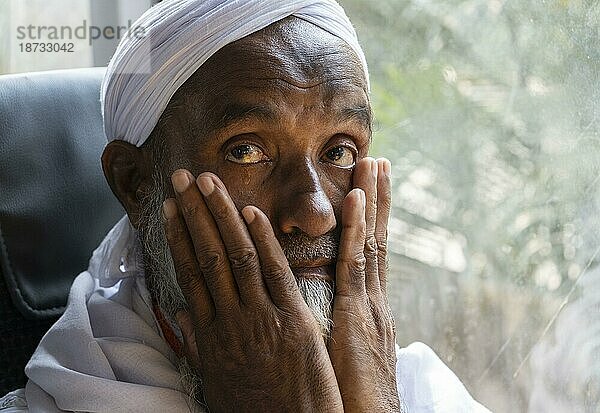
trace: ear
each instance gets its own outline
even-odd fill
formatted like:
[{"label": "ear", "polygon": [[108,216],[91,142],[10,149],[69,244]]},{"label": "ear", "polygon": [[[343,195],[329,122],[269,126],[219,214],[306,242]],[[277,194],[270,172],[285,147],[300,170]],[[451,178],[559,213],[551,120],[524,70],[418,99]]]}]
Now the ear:
[{"label": "ear", "polygon": [[111,190],[118,199],[125,209],[133,226],[137,229],[139,225],[139,221],[140,201],[144,192],[148,189],[148,186],[151,181],[151,169],[147,158],[141,149],[127,142],[116,140],[109,143],[104,150],[101,159],[104,173]]}]

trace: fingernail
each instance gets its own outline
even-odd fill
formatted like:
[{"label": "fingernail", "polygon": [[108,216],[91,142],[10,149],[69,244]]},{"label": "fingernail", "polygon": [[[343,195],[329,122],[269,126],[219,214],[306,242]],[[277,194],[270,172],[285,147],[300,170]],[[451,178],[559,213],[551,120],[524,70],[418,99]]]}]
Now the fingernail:
[{"label": "fingernail", "polygon": [[383,170],[384,172],[387,177],[391,177],[391,164],[389,160],[385,159],[384,158],[383,165]]},{"label": "fingernail", "polygon": [[365,209],[366,207],[366,198],[365,193],[362,189],[358,189],[359,195],[361,202],[362,208]]},{"label": "fingernail", "polygon": [[254,220],[255,218],[255,214],[251,207],[244,207],[241,212],[243,216],[243,217],[247,224],[251,224]]},{"label": "fingernail", "polygon": [[205,197],[211,194],[214,190],[214,183],[211,177],[205,176],[200,176],[197,180],[197,185],[201,192]]},{"label": "fingernail", "polygon": [[371,162],[371,168],[372,176],[375,178],[377,178],[378,172],[378,164],[376,160],[374,158]]},{"label": "fingernail", "polygon": [[162,209],[163,219],[168,220],[174,218],[177,214],[177,206],[175,202],[172,198],[168,198],[163,202]]},{"label": "fingernail", "polygon": [[171,178],[174,189],[179,193],[183,193],[188,188],[191,183],[191,181],[189,177],[186,172],[180,171],[182,172],[175,172]]}]

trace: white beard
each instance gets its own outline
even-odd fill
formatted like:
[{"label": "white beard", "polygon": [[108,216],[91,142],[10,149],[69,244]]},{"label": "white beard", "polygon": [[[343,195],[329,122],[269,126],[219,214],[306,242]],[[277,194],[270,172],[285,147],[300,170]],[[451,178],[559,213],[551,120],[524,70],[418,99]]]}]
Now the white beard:
[{"label": "white beard", "polygon": [[[140,223],[140,239],[143,249],[144,264],[146,271],[148,288],[164,315],[170,320],[175,320],[175,314],[180,310],[188,310],[184,296],[177,282],[175,270],[163,228],[161,213],[162,204],[166,196],[163,186],[163,179],[160,173],[156,169],[153,176],[154,188],[146,198],[141,200]],[[320,327],[324,340],[329,337],[332,324],[331,318],[334,290],[332,284],[324,280],[299,278],[297,282],[301,294]],[[318,251],[319,255],[329,258],[335,257],[337,253],[337,244],[331,236],[319,241],[312,241],[319,246],[303,246],[302,236],[298,239],[292,239],[283,248],[288,259],[309,258],[305,256],[307,251]],[[180,372],[182,376],[183,384],[190,397],[198,402],[202,402],[201,385],[201,378],[184,358],[180,363]]]}]

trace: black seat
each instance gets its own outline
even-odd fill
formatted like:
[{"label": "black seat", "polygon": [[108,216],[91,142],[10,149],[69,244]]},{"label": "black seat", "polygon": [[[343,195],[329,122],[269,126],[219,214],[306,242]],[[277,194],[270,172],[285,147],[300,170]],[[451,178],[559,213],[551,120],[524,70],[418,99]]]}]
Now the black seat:
[{"label": "black seat", "polygon": [[74,277],[86,268],[92,252],[112,226],[124,212],[105,182],[101,168],[100,157],[106,141],[103,133],[99,100],[101,80],[104,72],[102,67],[0,76],[0,397],[7,392],[24,386],[26,379],[22,370],[43,334],[64,310],[69,289]]}]

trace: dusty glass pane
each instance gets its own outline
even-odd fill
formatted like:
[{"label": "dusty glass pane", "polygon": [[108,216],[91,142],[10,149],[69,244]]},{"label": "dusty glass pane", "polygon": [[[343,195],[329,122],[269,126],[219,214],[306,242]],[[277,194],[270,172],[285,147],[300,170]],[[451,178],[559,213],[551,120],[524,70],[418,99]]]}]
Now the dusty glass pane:
[{"label": "dusty glass pane", "polygon": [[[390,297],[397,323],[398,343],[404,345],[416,340],[427,342],[460,377],[475,397],[496,412],[597,412],[600,401],[600,219],[600,123],[600,4],[595,0],[340,0],[357,28],[370,64],[376,124],[373,154],[390,158],[394,165],[394,209],[390,231]],[[63,2],[0,0],[0,73],[93,65],[93,51],[83,42],[80,56],[15,54],[15,23],[80,25],[83,19],[93,19],[90,5],[104,3],[74,0]]]},{"label": "dusty glass pane", "polygon": [[555,0],[521,2],[498,0],[381,0],[375,1],[341,0],[357,28],[369,61],[377,126],[374,139],[374,155],[390,157],[394,165],[394,204],[392,225],[389,230],[391,256],[389,292],[397,324],[398,343],[405,345],[417,339],[428,343],[463,380],[475,397],[494,411],[567,412],[596,412],[600,403],[600,274],[597,261],[600,244],[599,202],[600,5],[597,1]]}]

